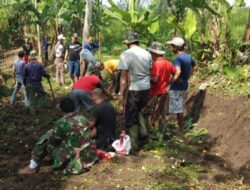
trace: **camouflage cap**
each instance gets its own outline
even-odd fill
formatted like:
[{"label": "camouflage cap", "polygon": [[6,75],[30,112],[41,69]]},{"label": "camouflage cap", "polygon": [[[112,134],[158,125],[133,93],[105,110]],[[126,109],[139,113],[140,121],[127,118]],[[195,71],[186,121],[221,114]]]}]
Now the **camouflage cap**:
[{"label": "camouflage cap", "polygon": [[37,59],[38,55],[36,51],[34,50],[33,50],[30,52],[29,59],[33,60],[31,59]]},{"label": "camouflage cap", "polygon": [[126,44],[130,44],[134,42],[139,42],[138,35],[138,33],[130,31],[131,32],[128,32],[126,36],[126,40],[123,42]]},{"label": "camouflage cap", "polygon": [[162,44],[157,42],[152,42],[151,46],[148,48],[147,49],[147,50],[156,54],[161,55],[165,54],[167,52],[165,52]]}]

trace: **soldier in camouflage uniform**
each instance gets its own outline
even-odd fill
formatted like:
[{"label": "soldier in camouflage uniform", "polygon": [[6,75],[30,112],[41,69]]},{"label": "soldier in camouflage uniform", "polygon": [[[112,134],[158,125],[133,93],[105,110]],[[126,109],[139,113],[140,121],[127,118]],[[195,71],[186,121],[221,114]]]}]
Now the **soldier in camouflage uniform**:
[{"label": "soldier in camouflage uniform", "polygon": [[63,112],[68,113],[67,115],[57,121],[54,127],[45,133],[36,144],[33,150],[32,155],[32,159],[29,166],[19,171],[19,174],[32,174],[38,172],[39,164],[47,155],[53,159],[52,169],[65,169],[62,171],[66,174],[79,174],[89,169],[98,159],[95,153],[90,144],[91,140],[89,128],[87,127],[88,121],[84,116],[73,113],[69,113],[74,111],[74,101],[70,98],[66,97],[60,102],[60,106]]}]

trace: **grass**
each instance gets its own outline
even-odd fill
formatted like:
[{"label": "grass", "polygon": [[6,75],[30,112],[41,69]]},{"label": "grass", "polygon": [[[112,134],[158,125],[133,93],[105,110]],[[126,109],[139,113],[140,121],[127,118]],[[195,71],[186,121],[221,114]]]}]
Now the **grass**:
[{"label": "grass", "polygon": [[146,150],[151,149],[156,155],[155,151],[162,153],[157,155],[159,158],[164,160],[165,166],[161,169],[153,169],[156,167],[149,166],[145,167],[145,171],[152,174],[156,178],[156,182],[151,183],[146,189],[150,190],[151,189],[163,190],[167,189],[171,190],[195,189],[201,189],[199,190],[205,189],[199,183],[199,174],[205,170],[199,165],[194,162],[184,163],[183,160],[187,159],[188,161],[187,155],[191,156],[192,152],[197,152],[196,147],[186,144],[183,139],[179,136],[174,136],[171,140],[162,142],[154,141],[150,141],[145,147]]}]

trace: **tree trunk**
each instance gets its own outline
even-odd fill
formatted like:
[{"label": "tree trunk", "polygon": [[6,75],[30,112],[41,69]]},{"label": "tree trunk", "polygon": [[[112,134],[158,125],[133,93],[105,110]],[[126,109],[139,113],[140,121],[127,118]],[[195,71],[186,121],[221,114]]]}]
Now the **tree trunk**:
[{"label": "tree trunk", "polygon": [[214,51],[214,54],[216,57],[220,55],[220,31],[221,31],[220,27],[219,18],[218,18],[215,16],[213,16],[210,23],[210,38],[212,43],[212,47]]},{"label": "tree trunk", "polygon": [[86,8],[85,13],[84,26],[83,31],[82,44],[84,44],[87,40],[87,38],[90,34],[91,19],[92,15],[92,0],[86,0]]},{"label": "tree trunk", "polygon": [[[172,0],[167,0],[166,3],[167,3],[168,11],[170,14],[173,14],[173,4]],[[161,1],[164,2],[166,1]]]},{"label": "tree trunk", "polygon": [[[42,54],[41,39],[40,31],[40,27],[37,23],[36,27],[37,33],[37,43],[38,55],[40,62],[42,59]],[[34,4],[37,9],[37,0],[34,0]]]},{"label": "tree trunk", "polygon": [[207,22],[205,13],[204,10],[201,14],[201,41],[204,45],[206,42],[206,30]]},{"label": "tree trunk", "polygon": [[250,12],[249,10],[249,15],[247,25],[246,23],[246,28],[245,33],[243,38],[243,42],[244,40],[245,42],[250,40]]}]

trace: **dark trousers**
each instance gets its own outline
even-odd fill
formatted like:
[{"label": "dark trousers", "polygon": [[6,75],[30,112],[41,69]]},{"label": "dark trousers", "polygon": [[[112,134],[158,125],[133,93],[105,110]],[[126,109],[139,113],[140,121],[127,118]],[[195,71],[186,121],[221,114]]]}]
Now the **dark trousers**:
[{"label": "dark trousers", "polygon": [[114,85],[115,89],[115,90],[116,95],[119,91],[120,87],[120,83],[121,71],[118,71],[118,72],[115,79]]},{"label": "dark trousers", "polygon": [[149,90],[137,91],[130,91],[129,89],[128,93],[126,105],[125,110],[125,127],[128,128],[134,126],[132,125],[137,125],[139,124],[138,119],[138,115],[147,103],[149,96]]},{"label": "dark trousers", "polygon": [[44,105],[46,101],[47,95],[41,83],[39,84],[34,84],[28,83],[26,86],[27,95],[28,99],[30,102],[30,110],[32,115],[36,115],[36,110],[39,109],[40,109],[45,106]]},{"label": "dark trousers", "polygon": [[45,51],[45,60],[47,63],[49,59],[48,55],[48,51]]}]

